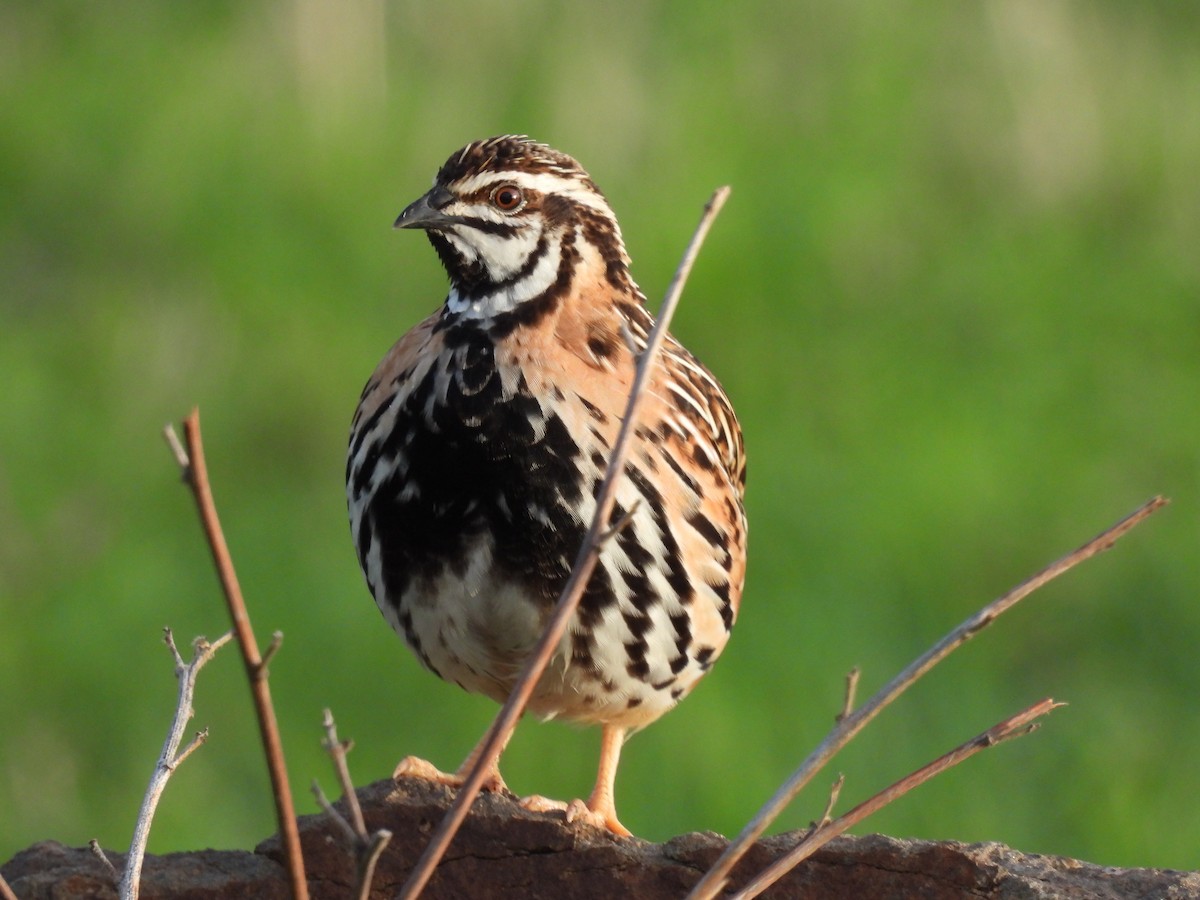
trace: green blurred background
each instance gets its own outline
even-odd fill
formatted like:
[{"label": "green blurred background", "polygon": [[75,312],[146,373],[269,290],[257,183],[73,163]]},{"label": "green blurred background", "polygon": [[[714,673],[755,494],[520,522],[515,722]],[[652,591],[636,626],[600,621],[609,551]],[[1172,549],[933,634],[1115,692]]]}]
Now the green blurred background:
[{"label": "green blurred background", "polygon": [[[286,632],[271,678],[301,811],[316,811],[306,785],[334,782],[319,746],[321,707],[333,707],[359,783],[386,777],[404,753],[456,766],[496,709],[424,674],[374,609],[355,564],[343,508],[343,448],[360,386],[392,341],[444,297],[444,276],[424,239],[389,227],[454,148],[492,133],[525,132],[579,157],[611,198],[642,284],[655,307],[710,190],[726,182],[735,189],[693,276],[674,329],[720,376],[741,412],[750,460],[751,565],[742,615],[726,656],[694,697],[628,745],[617,788],[622,819],[647,839],[700,828],[734,833],[830,727],[848,667],[862,664],[864,697],[968,613],[1160,491],[1176,502],[1107,554],[1036,595],[919,684],[865,733],[779,826],[798,827],[820,813],[826,782],[846,772],[845,806],[1045,694],[1070,701],[1037,735],[980,756],[869,821],[869,830],[936,839],[989,840],[1111,864],[1200,868],[1200,562],[1200,7],[1172,2],[608,3],[605,8],[545,2],[395,3],[286,2],[5,3],[0,16],[0,859],[41,838],[124,847],[173,707],[175,688],[159,629],[215,637],[227,623],[193,510],[158,431],[199,404],[219,507],[260,637]],[[249,847],[274,829],[267,783],[238,658],[227,650],[201,675],[195,724],[212,737],[168,786],[150,848]],[[567,798],[590,789],[598,734],[527,723],[505,759],[512,788]]]}]

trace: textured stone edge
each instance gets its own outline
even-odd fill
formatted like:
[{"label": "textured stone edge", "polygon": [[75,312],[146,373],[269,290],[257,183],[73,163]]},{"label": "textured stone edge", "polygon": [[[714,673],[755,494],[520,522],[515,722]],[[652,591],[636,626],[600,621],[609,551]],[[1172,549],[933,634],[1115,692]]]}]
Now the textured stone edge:
[{"label": "textured stone edge", "polygon": [[[638,839],[621,839],[586,826],[567,825],[561,814],[530,813],[505,794],[480,796],[423,898],[607,898],[611,897],[682,898],[727,844],[725,838],[712,833],[688,833],[658,845]],[[909,898],[1051,898],[1108,900],[1200,898],[1200,872],[1108,868],[1066,858],[1022,853],[997,843],[930,842],[869,835],[837,838],[764,896],[820,900],[859,896],[883,900]],[[198,900],[251,897],[283,900],[289,896],[279,841],[272,836],[251,852],[207,850],[147,857],[140,897]],[[394,837],[379,861],[371,897],[391,898],[403,883],[454,796],[450,789],[420,780],[381,781],[358,790],[368,829],[391,829]],[[46,841],[25,849],[0,868],[20,900],[73,897],[116,898],[116,891],[104,869],[89,850]],[[301,817],[300,831],[313,900],[353,896],[354,867],[340,837],[324,815]],[[764,838],[735,870],[733,884],[741,883],[796,843],[797,833]],[[123,855],[109,852],[119,868]]]}]

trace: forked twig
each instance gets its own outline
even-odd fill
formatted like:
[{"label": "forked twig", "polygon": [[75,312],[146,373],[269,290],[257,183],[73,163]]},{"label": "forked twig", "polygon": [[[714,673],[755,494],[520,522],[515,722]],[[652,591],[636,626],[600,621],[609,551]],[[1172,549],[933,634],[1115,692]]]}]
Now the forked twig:
[{"label": "forked twig", "polygon": [[322,744],[333,762],[338,781],[351,813],[353,829],[364,840],[367,836],[365,821],[350,775],[346,758],[353,742],[338,740],[336,725],[331,711],[327,708],[323,712],[323,727],[326,735]]},{"label": "forked twig", "polygon": [[1108,549],[1125,534],[1168,503],[1166,498],[1159,496],[1152,499],[1099,535],[1072,552],[1062,557],[1010,591],[982,608],[950,632],[901,672],[858,709],[838,721],[837,725],[758,812],[689,894],[687,900],[710,900],[721,889],[734,865],[820,769],[886,706],[948,655],[1025,597],[1082,562]]},{"label": "forked twig", "polygon": [[531,653],[512,692],[491,726],[473,767],[399,895],[399,900],[411,900],[420,894],[464,819],[488,772],[496,762],[559,642],[578,604],[597,561],[603,535],[611,529],[609,522],[619,480],[624,475],[624,463],[649,374],[656,360],[684,285],[711,225],[729,195],[730,189],[722,186],[709,200],[664,298],[655,325],[639,358],[634,381],[618,435],[612,448],[605,478],[596,496],[594,515],[575,560],[569,577],[539,643]]},{"label": "forked twig", "polygon": [[1001,722],[890,786],[857,806],[836,820],[826,821],[812,831],[795,847],[761,872],[730,899],[749,900],[761,893],[831,840],[890,803],[939,774],[983,750],[1007,740],[1027,735],[1039,726],[1034,720],[1065,704],[1046,699]]},{"label": "forked twig", "polygon": [[[180,745],[188,722],[194,714],[193,701],[196,679],[200,670],[233,635],[229,632],[210,644],[205,638],[198,638],[193,642],[194,656],[190,662],[185,662],[176,645],[170,628],[164,628],[164,640],[173,655],[178,686],[177,702],[173,719],[139,811],[130,848],[118,886],[120,900],[136,900],[140,889],[140,878],[150,831],[156,808],[168,781],[177,768],[203,741],[196,737],[180,752]],[[115,874],[115,868],[104,854],[98,843],[93,842],[92,851]]]},{"label": "forked twig", "polygon": [[811,825],[808,836],[814,834],[832,821],[832,813],[837,803],[845,783],[845,775],[840,773],[831,786],[825,807],[820,818]]},{"label": "forked twig", "polygon": [[358,884],[356,896],[359,900],[368,900],[375,869],[380,856],[392,837],[392,832],[387,829],[380,829],[372,833],[367,831],[363,814],[349,772],[346,756],[351,747],[351,742],[338,740],[334,719],[330,710],[324,709],[323,724],[326,736],[322,743],[332,760],[352,821],[348,821],[325,796],[318,783],[314,780],[312,790],[320,806],[331,818],[341,831],[353,853],[356,866]]},{"label": "forked twig", "polygon": [[[184,421],[186,451],[169,424],[163,432],[193,496],[221,584],[243,659],[255,707],[268,768],[293,900],[307,900],[308,892],[293,801],[287,775],[285,760],[274,709],[271,699],[264,658],[260,653],[211,493],[201,435],[199,412],[195,408]],[[278,638],[271,645],[277,649]]]}]

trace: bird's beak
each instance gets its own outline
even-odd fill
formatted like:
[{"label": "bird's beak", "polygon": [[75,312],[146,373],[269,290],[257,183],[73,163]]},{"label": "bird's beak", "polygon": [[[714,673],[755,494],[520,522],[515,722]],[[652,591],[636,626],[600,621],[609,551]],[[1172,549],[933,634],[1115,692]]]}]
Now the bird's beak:
[{"label": "bird's beak", "polygon": [[462,221],[460,217],[449,215],[442,210],[453,201],[453,195],[442,186],[435,187],[405,208],[394,223],[394,228],[419,228],[429,230],[442,230]]}]

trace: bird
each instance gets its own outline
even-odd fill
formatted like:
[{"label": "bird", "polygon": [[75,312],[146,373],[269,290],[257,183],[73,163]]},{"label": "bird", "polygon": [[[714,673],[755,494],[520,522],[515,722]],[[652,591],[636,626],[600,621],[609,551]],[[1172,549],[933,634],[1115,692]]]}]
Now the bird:
[{"label": "bird", "polygon": [[[503,704],[556,604],[596,507],[595,500],[654,319],[635,280],[616,216],[590,176],[574,158],[522,135],[504,135],[466,144],[438,169],[431,188],[400,213],[395,228],[424,230],[446,272],[450,288],[440,307],[396,341],[365,384],[353,417],[346,464],[347,502],[353,540],[365,580],[382,614],[427,670],[447,681]],[[722,653],[738,613],[746,570],[745,458],[741,428],[725,391],[706,367],[669,333],[651,374],[611,517],[625,526],[607,537],[581,601],[528,704],[530,714],[601,727],[600,764],[589,799],[554,806],[617,835],[630,835],[615,813],[614,780],[623,742],[686,697]],[[413,756],[401,761],[395,776],[418,775],[461,786],[483,743],[450,775]],[[506,790],[496,764],[488,771],[484,789]]]}]

